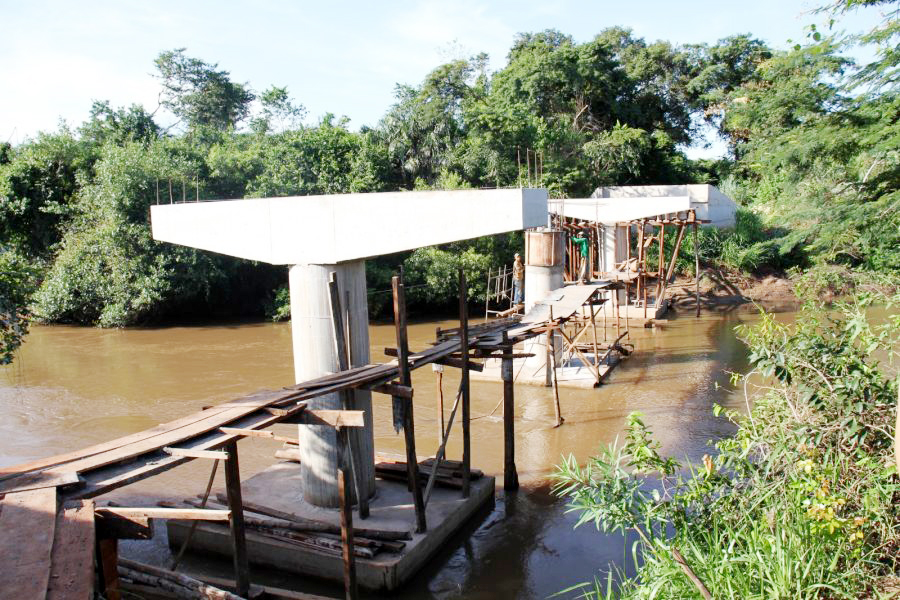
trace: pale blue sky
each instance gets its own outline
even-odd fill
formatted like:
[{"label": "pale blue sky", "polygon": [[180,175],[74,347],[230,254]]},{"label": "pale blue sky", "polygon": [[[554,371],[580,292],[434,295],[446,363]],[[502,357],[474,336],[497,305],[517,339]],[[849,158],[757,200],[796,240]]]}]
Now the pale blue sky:
[{"label": "pale blue sky", "polygon": [[[573,0],[517,1],[457,0],[393,2],[278,2],[271,0],[240,2],[235,0],[134,2],[127,0],[42,1],[0,0],[0,140],[18,143],[42,130],[54,130],[61,118],[75,127],[87,117],[93,99],[109,100],[115,107],[139,102],[152,112],[157,106],[159,83],[152,77],[154,58],[163,50],[187,46],[187,54],[217,64],[259,92],[271,85],[287,86],[292,96],[307,107],[311,123],[327,112],[349,116],[352,128],[375,124],[392,102],[395,83],[419,84],[428,71],[445,61],[487,51],[495,70],[502,67],[515,34],[556,28],[582,42],[609,26],[626,26],[649,41],[663,39],[678,43],[712,43],[728,35],[749,32],[777,47],[786,47],[788,39],[802,40],[808,23],[822,23],[823,16],[805,14],[820,3],[807,0],[706,1],[698,0],[577,2]],[[877,22],[876,11],[847,17],[841,25],[856,31]]]}]

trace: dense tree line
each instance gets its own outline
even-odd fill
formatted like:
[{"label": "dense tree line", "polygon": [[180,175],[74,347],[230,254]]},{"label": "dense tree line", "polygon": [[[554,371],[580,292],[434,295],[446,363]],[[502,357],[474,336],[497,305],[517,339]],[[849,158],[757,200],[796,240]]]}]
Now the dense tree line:
[{"label": "dense tree line", "polygon": [[[178,49],[161,53],[156,61],[162,104],[179,122],[165,130],[143,106],[115,107],[97,101],[86,121],[76,128],[64,126],[17,145],[0,147],[0,247],[6,278],[17,283],[19,307],[29,295],[34,315],[48,321],[118,326],[177,318],[283,312],[285,270],[156,242],[149,233],[149,206],[159,200],[231,198],[420,189],[541,185],[557,196],[583,196],[603,184],[714,183],[746,207],[734,232],[707,232],[702,239],[704,256],[744,270],[835,264],[887,273],[900,267],[898,173],[897,16],[894,11],[879,29],[859,38],[838,40],[812,31],[808,43],[780,52],[748,35],[734,36],[711,46],[650,43],[621,28],[609,28],[585,43],[553,30],[518,35],[501,70],[489,73],[485,54],[437,66],[418,86],[397,85],[395,102],[375,126],[352,131],[347,120],[328,114],[312,125],[305,123],[305,111],[284,88],[273,86],[261,93],[231,79],[228,72]],[[369,284],[375,291],[386,287],[390,273],[404,262],[412,286],[411,302],[433,306],[449,301],[454,271],[460,263],[470,270],[473,299],[483,295],[485,269],[508,259],[522,238],[513,234],[369,261]],[[683,151],[708,126],[728,140],[730,156],[718,161],[689,160]],[[881,50],[875,63],[858,67],[840,54],[849,43],[872,44]],[[832,8],[837,13],[871,1],[849,0]]]}]

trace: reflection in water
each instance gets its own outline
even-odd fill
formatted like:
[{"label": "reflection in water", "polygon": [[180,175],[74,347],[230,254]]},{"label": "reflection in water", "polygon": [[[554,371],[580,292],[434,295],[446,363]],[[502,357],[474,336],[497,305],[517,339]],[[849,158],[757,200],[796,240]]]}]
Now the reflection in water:
[{"label": "reflection in water", "polygon": [[[668,455],[698,459],[709,450],[706,442],[731,432],[727,423],[711,416],[712,403],[742,408],[743,400],[728,393],[728,372],[745,370],[745,351],[732,332],[734,324],[756,317],[749,310],[720,315],[672,316],[663,329],[632,329],[630,341],[636,353],[616,369],[606,384],[596,390],[559,389],[564,426],[554,429],[552,395],[546,387],[516,385],[516,458],[523,490],[506,496],[499,490],[496,508],[451,543],[401,594],[403,598],[540,598],[599,575],[610,562],[630,567],[631,540],[599,535],[590,524],[573,531],[576,515],[565,514],[565,504],[549,493],[548,477],[561,455],[574,454],[582,463],[600,447],[621,437],[626,414],[639,410]],[[293,383],[290,324],[257,324],[117,330],[64,327],[34,327],[14,364],[0,369],[0,466],[76,449],[139,430],[263,388],[276,388]],[[502,478],[503,459],[500,382],[473,381],[472,386],[473,466]],[[196,462],[115,492],[116,499],[179,498],[202,492],[210,465]],[[418,453],[432,455],[438,446],[437,377],[428,367],[414,372]],[[375,394],[375,440],[377,453],[403,454],[403,439],[393,432],[389,398]],[[250,439],[241,444],[241,472],[244,478],[271,464],[276,445],[266,440]],[[385,361],[384,348],[395,346],[392,325],[372,325],[372,361]],[[433,339],[435,326],[452,327],[454,322],[413,324],[410,330],[411,349],[425,349]],[[125,550],[159,562],[165,554],[164,540],[159,537],[152,548],[130,543]],[[459,382],[458,371],[446,368],[442,388],[448,415]],[[189,567],[229,570],[229,563],[194,557]],[[258,571],[254,574],[281,586],[302,585],[293,578]],[[448,446],[448,458],[462,457],[458,426]],[[337,588],[315,586],[319,592],[338,593]],[[291,434],[295,428],[283,424],[278,433]]]}]

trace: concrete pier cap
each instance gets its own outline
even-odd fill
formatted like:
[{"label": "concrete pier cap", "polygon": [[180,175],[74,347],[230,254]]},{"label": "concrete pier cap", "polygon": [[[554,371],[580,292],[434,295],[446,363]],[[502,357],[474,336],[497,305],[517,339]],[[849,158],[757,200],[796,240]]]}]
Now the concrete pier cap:
[{"label": "concrete pier cap", "polygon": [[[370,363],[364,259],[430,246],[547,225],[547,193],[546,189],[511,189],[373,193],[225,200],[150,206],[153,239],[276,265],[289,265],[295,379],[297,383],[338,371],[327,277],[334,271],[349,324],[351,367]],[[298,440],[302,459],[304,500],[319,507],[339,506],[336,478],[337,451],[333,430],[301,425]],[[356,390],[354,407],[365,412],[366,427],[360,432],[354,452],[370,496],[375,490],[371,392]],[[317,397],[311,404],[316,408],[342,408],[339,394]]]}]

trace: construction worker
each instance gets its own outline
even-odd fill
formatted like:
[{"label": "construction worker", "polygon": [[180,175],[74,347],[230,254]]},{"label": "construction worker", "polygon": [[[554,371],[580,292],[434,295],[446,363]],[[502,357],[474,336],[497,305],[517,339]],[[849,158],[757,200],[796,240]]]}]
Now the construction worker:
[{"label": "construction worker", "polygon": [[589,243],[587,238],[582,236],[582,232],[579,232],[570,239],[578,248],[579,253],[581,257],[581,262],[580,266],[579,279],[582,283],[588,283],[587,275],[588,265],[588,249]]},{"label": "construction worker", "polygon": [[523,304],[524,276],[524,266],[519,253],[515,253],[514,258],[514,262],[512,271],[513,285],[513,306]]}]

